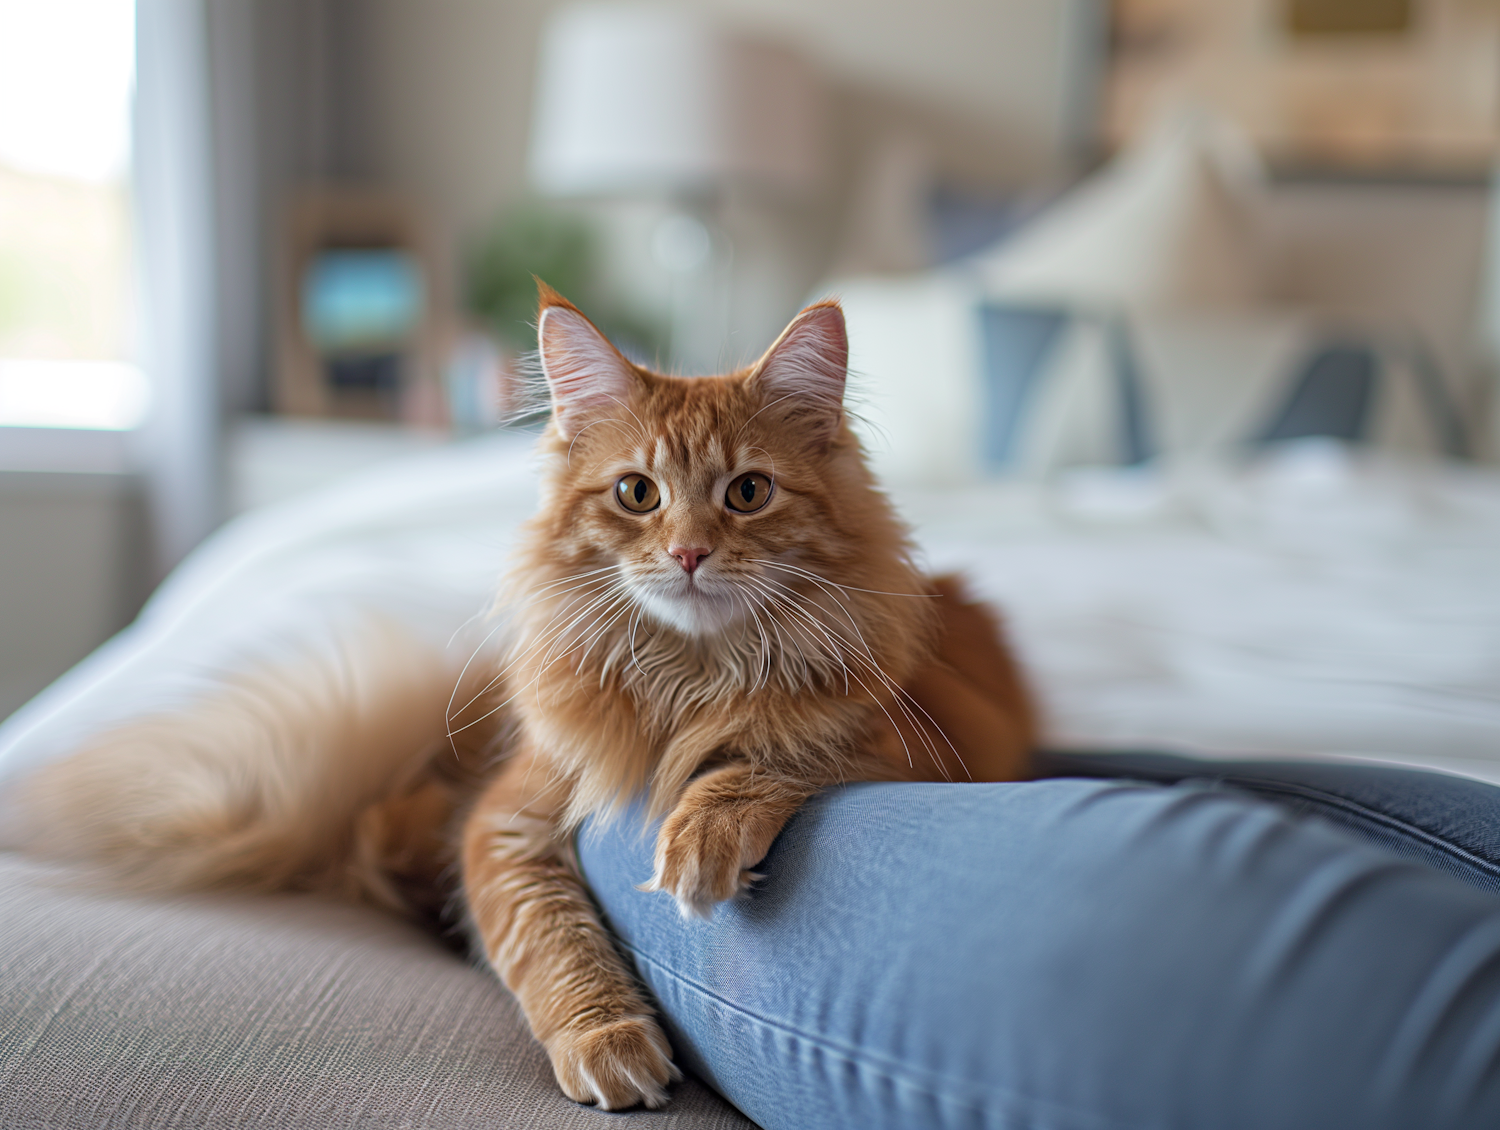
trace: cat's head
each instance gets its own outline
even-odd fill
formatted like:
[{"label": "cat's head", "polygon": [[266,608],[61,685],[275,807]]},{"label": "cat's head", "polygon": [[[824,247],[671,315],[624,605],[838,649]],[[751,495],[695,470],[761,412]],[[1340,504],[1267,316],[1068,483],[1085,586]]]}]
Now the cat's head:
[{"label": "cat's head", "polygon": [[810,574],[842,583],[864,576],[885,557],[905,560],[903,539],[865,469],[858,442],[847,427],[843,406],[848,350],[843,313],[836,302],[821,302],[803,310],[757,363],[725,376],[684,378],[656,374],[628,361],[570,302],[542,288],[538,348],[554,412],[541,446],[549,456],[537,529],[543,536],[542,552],[556,553],[559,574],[608,569],[652,620],[692,636],[705,636],[753,618],[793,587],[806,588]]}]

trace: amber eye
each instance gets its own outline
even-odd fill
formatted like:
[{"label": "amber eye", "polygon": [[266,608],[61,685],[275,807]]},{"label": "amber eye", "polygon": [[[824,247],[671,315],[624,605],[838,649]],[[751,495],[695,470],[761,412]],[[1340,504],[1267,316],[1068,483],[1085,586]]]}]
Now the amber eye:
[{"label": "amber eye", "polygon": [[766,475],[751,472],[740,476],[733,480],[727,489],[725,501],[729,508],[739,513],[752,513],[762,508],[769,500],[772,490],[772,482]]},{"label": "amber eye", "polygon": [[659,490],[653,481],[640,474],[630,474],[618,479],[615,489],[618,500],[625,509],[635,513],[645,513],[655,510],[660,504],[661,499]]}]

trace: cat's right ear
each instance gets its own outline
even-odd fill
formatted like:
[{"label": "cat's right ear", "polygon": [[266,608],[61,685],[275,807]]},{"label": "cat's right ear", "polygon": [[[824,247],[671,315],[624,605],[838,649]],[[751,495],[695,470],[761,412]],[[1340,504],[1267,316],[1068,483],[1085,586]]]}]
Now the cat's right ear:
[{"label": "cat's right ear", "polygon": [[765,409],[774,409],[786,424],[801,431],[817,449],[825,449],[840,428],[848,361],[848,339],[843,311],[837,301],[825,300],[803,309],[751,371],[747,381],[761,389],[768,402]]},{"label": "cat's right ear", "polygon": [[621,411],[638,390],[641,382],[633,367],[576,307],[539,280],[538,344],[542,370],[551,395],[555,422],[564,438],[571,439],[590,423],[611,411]]}]

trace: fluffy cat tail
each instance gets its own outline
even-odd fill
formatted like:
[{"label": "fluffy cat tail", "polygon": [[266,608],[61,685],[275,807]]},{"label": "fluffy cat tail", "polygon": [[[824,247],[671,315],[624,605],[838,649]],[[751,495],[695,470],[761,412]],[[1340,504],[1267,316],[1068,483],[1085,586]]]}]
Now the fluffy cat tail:
[{"label": "fluffy cat tail", "polygon": [[276,665],[222,684],[213,693],[178,712],[151,715],[110,730],[74,753],[37,771],[20,786],[21,844],[33,853],[81,865],[112,884],[157,891],[214,888],[331,890],[406,910],[416,909],[400,888],[400,874],[419,870],[427,879],[441,871],[444,828],[452,814],[450,775],[431,771],[451,752],[446,719],[457,673],[440,656],[391,630],[372,629],[332,654]]}]

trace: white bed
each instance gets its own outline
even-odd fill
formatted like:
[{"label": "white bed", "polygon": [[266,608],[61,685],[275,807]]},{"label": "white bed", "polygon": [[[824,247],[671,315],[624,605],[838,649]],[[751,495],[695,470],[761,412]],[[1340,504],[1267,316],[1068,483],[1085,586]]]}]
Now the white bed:
[{"label": "white bed", "polygon": [[901,498],[909,513],[920,515],[919,535],[935,568],[969,570],[981,592],[1008,610],[1018,645],[1048,708],[1050,741],[1065,746],[1170,750],[1215,756],[1359,757],[1439,769],[1500,782],[1500,472],[1357,457],[1334,445],[1312,441],[1273,451],[1245,469],[1183,474],[1175,482],[1128,470],[1077,472],[1049,486],[1000,487]]},{"label": "white bed", "polygon": [[[969,573],[978,592],[1004,607],[1025,665],[1046,706],[1048,743],[1062,747],[1179,751],[1211,756],[1360,757],[1500,780],[1500,471],[1382,461],[1313,440],[1273,450],[1246,467],[1165,478],[1137,470],[1075,470],[1046,483],[994,483],[957,490],[894,490],[932,568]],[[300,652],[335,656],[361,622],[376,618],[396,622],[456,666],[484,639],[483,612],[516,525],[536,503],[527,435],[498,434],[381,467],[318,493],[245,515],[202,546],[155,596],[137,622],[0,726],[0,783],[119,721],[212,693],[226,675]]]}]

